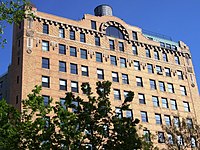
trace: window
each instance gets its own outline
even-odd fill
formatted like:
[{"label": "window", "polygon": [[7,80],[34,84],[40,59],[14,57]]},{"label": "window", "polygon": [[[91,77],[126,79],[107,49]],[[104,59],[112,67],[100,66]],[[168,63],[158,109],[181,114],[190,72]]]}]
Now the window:
[{"label": "window", "polygon": [[168,133],[167,132],[168,142],[168,143],[172,145],[173,144],[174,144],[173,138],[172,134]]},{"label": "window", "polygon": [[78,93],[78,82],[72,81],[71,82],[71,92],[75,92]]},{"label": "window", "polygon": [[196,140],[195,137],[191,137],[191,147],[194,148],[197,146]]},{"label": "window", "polygon": [[115,110],[116,115],[118,118],[122,118],[122,112],[121,108],[116,107]]},{"label": "window", "polygon": [[111,64],[117,66],[117,61],[116,56],[114,56],[110,55],[110,58]]},{"label": "window", "polygon": [[118,44],[119,48],[119,51],[124,52],[124,46],[123,42],[119,42]]},{"label": "window", "polygon": [[168,127],[169,126],[171,125],[171,120],[169,115],[164,115],[165,123]]},{"label": "window", "polygon": [[126,99],[128,95],[128,91],[124,91],[124,99]]},{"label": "window", "polygon": [[85,33],[80,33],[80,42],[86,43],[84,42],[86,42]]},{"label": "window", "polygon": [[133,55],[138,55],[137,47],[133,45],[132,44],[132,49]]},{"label": "window", "polygon": [[66,72],[66,62],[60,61],[59,62],[59,71],[62,72]]},{"label": "window", "polygon": [[45,106],[47,106],[49,103],[50,97],[45,95],[41,96],[43,97],[43,101]]},{"label": "window", "polygon": [[157,96],[152,96],[152,100],[154,108],[155,107],[159,107],[159,100]]},{"label": "window", "polygon": [[126,68],[127,67],[126,64],[126,59],[121,57],[120,58],[120,67],[122,67]]},{"label": "window", "polygon": [[188,128],[193,128],[193,123],[191,118],[187,118],[186,121]]},{"label": "window", "polygon": [[161,126],[162,122],[161,115],[159,114],[155,114],[155,116],[156,124],[160,124]]},{"label": "window", "polygon": [[64,28],[63,30],[63,28],[59,28],[59,37],[61,38],[65,38]]},{"label": "window", "polygon": [[73,74],[78,74],[77,64],[70,63],[70,73]]},{"label": "window", "polygon": [[175,63],[179,65],[180,64],[179,57],[178,56],[174,56]]},{"label": "window", "polygon": [[49,58],[46,58],[42,57],[42,68],[50,69],[48,68],[50,68],[49,65]]},{"label": "window", "polygon": [[162,53],[163,55],[163,60],[164,62],[168,62],[168,58],[166,53]]},{"label": "window", "polygon": [[159,85],[160,91],[164,92],[165,90],[165,86],[164,82],[160,81],[159,80]]},{"label": "window", "polygon": [[145,104],[146,102],[145,103],[145,98],[144,94],[138,93],[139,103],[141,104]]},{"label": "window", "polygon": [[165,75],[169,77],[171,77],[171,73],[170,68],[165,68]]},{"label": "window", "polygon": [[173,84],[169,83],[167,83],[168,87],[168,92],[170,93],[174,93],[174,89]]},{"label": "window", "polygon": [[126,74],[122,74],[122,83],[125,84],[129,84],[129,82],[128,75]]},{"label": "window", "polygon": [[91,21],[91,28],[95,30],[96,30],[96,21]]},{"label": "window", "polygon": [[188,102],[183,102],[184,110],[184,111],[189,112],[190,112],[190,107]]},{"label": "window", "polygon": [[60,90],[65,90],[66,92],[67,88],[67,81],[63,79],[61,79],[59,80],[60,84]]},{"label": "window", "polygon": [[114,99],[117,100],[121,100],[121,97],[120,90],[116,89],[114,89]]},{"label": "window", "polygon": [[137,70],[142,70],[140,69],[140,65],[139,61],[134,61],[134,69]]},{"label": "window", "polygon": [[83,66],[81,66],[82,76],[89,76],[88,69],[88,67],[86,66],[81,65]]},{"label": "window", "polygon": [[66,109],[65,102],[65,98],[60,98],[60,103],[63,108]]},{"label": "window", "polygon": [[77,52],[76,47],[70,47],[70,56],[78,57],[77,56]]},{"label": "window", "polygon": [[175,117],[174,115],[173,122],[175,127],[179,128],[180,126],[180,122],[179,117]]},{"label": "window", "polygon": [[186,88],[185,86],[180,85],[180,87],[181,95],[186,96],[187,95]]},{"label": "window", "polygon": [[97,75],[98,79],[104,79],[104,73],[103,69],[97,69]]},{"label": "window", "polygon": [[177,70],[178,79],[183,80],[183,75],[182,71]]},{"label": "window", "polygon": [[177,106],[176,100],[171,99],[170,101],[171,103],[171,109],[173,110],[177,110],[178,109]]},{"label": "window", "polygon": [[127,109],[129,110],[125,110],[126,118],[130,118],[133,119],[133,114],[131,109]]},{"label": "window", "polygon": [[154,51],[154,59],[159,60],[159,55],[158,51]]},{"label": "window", "polygon": [[167,98],[162,98],[164,97],[161,98],[162,102],[162,107],[165,108],[169,108]]},{"label": "window", "polygon": [[166,48],[171,49],[171,45],[166,43]]},{"label": "window", "polygon": [[96,62],[103,62],[102,55],[102,53],[100,53],[96,52]]},{"label": "window", "polygon": [[114,50],[115,48],[114,44],[114,40],[109,40],[110,50]]},{"label": "window", "polygon": [[45,87],[49,88],[50,86],[50,78],[47,76],[42,76],[42,87]]},{"label": "window", "polygon": [[49,51],[49,42],[47,41],[42,40],[42,50],[45,51]]},{"label": "window", "polygon": [[83,59],[87,59],[87,50],[83,49],[80,49],[81,57]]},{"label": "window", "polygon": [[119,81],[118,73],[116,72],[112,72],[112,81],[116,82],[120,82]]},{"label": "window", "polygon": [[62,44],[59,44],[59,54],[66,54],[66,46]]},{"label": "window", "polygon": [[114,26],[110,26],[106,28],[106,35],[109,36],[121,39],[124,39],[123,33],[117,28]]},{"label": "window", "polygon": [[145,49],[146,55],[146,57],[150,58],[151,57],[150,50],[149,49]]},{"label": "window", "polygon": [[96,46],[100,46],[100,37],[96,36],[95,37],[95,44]]},{"label": "window", "polygon": [[143,87],[143,85],[142,78],[140,77],[136,77],[136,80],[137,86],[142,87]]},{"label": "window", "polygon": [[142,122],[148,122],[148,119],[147,112],[143,111],[139,112],[141,113],[141,118]]},{"label": "window", "polygon": [[43,33],[48,34],[49,34],[49,26],[47,24],[43,24]]},{"label": "window", "polygon": [[137,32],[132,31],[132,34],[133,40],[137,40],[138,39],[137,36]]},{"label": "window", "polygon": [[162,75],[162,70],[161,66],[156,65],[156,70],[157,74]]},{"label": "window", "polygon": [[78,111],[77,108],[79,105],[80,104],[76,101],[72,101],[73,106],[72,111],[72,112],[76,113]]},{"label": "window", "polygon": [[157,89],[156,85],[156,81],[151,79],[149,80],[150,82],[150,89],[152,90],[156,90]]},{"label": "window", "polygon": [[75,40],[75,31],[71,30],[70,31],[70,40]]},{"label": "window", "polygon": [[148,130],[143,130],[144,139],[146,142],[150,142],[150,131]]},{"label": "window", "polygon": [[165,141],[164,132],[158,132],[158,143],[164,143]]},{"label": "window", "polygon": [[154,73],[153,69],[153,65],[151,64],[147,64],[148,73]]}]

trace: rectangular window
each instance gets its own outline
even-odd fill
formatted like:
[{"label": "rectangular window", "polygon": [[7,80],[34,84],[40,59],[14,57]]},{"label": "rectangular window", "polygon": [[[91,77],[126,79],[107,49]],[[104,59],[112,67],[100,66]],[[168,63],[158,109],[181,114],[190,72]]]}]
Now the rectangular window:
[{"label": "rectangular window", "polygon": [[181,95],[186,96],[187,95],[186,88],[185,86],[180,85],[180,87]]},{"label": "rectangular window", "polygon": [[50,69],[48,68],[50,68],[49,65],[49,58],[46,58],[42,57],[42,68]]},{"label": "rectangular window", "polygon": [[84,42],[86,42],[85,33],[80,33],[80,42],[86,43]]},{"label": "rectangular window", "polygon": [[117,100],[121,100],[121,97],[120,90],[116,89],[114,89],[114,99]]},{"label": "rectangular window", "polygon": [[163,60],[164,62],[168,62],[168,58],[166,53],[162,53],[163,55]]},{"label": "rectangular window", "polygon": [[71,30],[70,31],[70,40],[75,40],[75,31]]},{"label": "rectangular window", "polygon": [[118,44],[119,48],[119,51],[124,52],[124,46],[123,42],[119,42]]},{"label": "rectangular window", "polygon": [[164,115],[165,123],[168,127],[169,126],[171,125],[171,120],[169,115]]},{"label": "rectangular window", "polygon": [[49,88],[50,86],[50,77],[46,76],[42,76],[42,87],[46,87]]},{"label": "rectangular window", "polygon": [[134,69],[137,70],[141,70],[139,61],[134,61]]},{"label": "rectangular window", "polygon": [[165,141],[165,139],[164,132],[158,132],[158,143],[164,143]]},{"label": "rectangular window", "polygon": [[127,109],[129,110],[125,110],[126,118],[130,118],[133,119],[133,114],[131,109]]},{"label": "rectangular window", "polygon": [[146,142],[150,142],[150,131],[148,130],[143,130],[144,139]]},{"label": "rectangular window", "polygon": [[66,109],[65,102],[66,101],[65,98],[60,98],[60,103],[63,108]]},{"label": "rectangular window", "polygon": [[138,39],[137,36],[137,32],[133,31],[132,32],[132,36],[133,40],[137,40]]},{"label": "rectangular window", "polygon": [[191,146],[192,148],[196,148],[197,146],[196,138],[195,137],[191,137]]},{"label": "rectangular window", "polygon": [[43,33],[48,34],[49,34],[49,26],[47,24],[43,24]]},{"label": "rectangular window", "polygon": [[163,47],[165,47],[165,43],[161,42],[160,41],[160,46]]},{"label": "rectangular window", "polygon": [[147,64],[148,73],[154,73],[153,66],[152,64]]},{"label": "rectangular window", "polygon": [[129,82],[128,75],[126,74],[122,74],[122,83],[125,84],[129,84]]},{"label": "rectangular window", "polygon": [[169,77],[171,77],[171,73],[170,68],[165,68],[165,75]]},{"label": "rectangular window", "polygon": [[121,57],[120,58],[120,67],[126,68],[127,67],[126,63],[126,59]]},{"label": "rectangular window", "polygon": [[183,75],[182,71],[177,70],[177,73],[178,79],[183,80]]},{"label": "rectangular window", "polygon": [[122,112],[121,108],[116,107],[115,110],[116,115],[118,118],[122,118]]},{"label": "rectangular window", "polygon": [[77,52],[76,47],[70,47],[70,56],[78,57],[77,56]]},{"label": "rectangular window", "polygon": [[172,99],[170,100],[171,104],[171,109],[173,110],[177,110],[178,109],[177,106],[176,100]]},{"label": "rectangular window", "polygon": [[79,90],[78,89],[78,82],[72,81],[71,82],[71,92],[76,92],[77,94]]},{"label": "rectangular window", "polygon": [[78,74],[78,71],[77,64],[70,63],[70,73],[73,74]]},{"label": "rectangular window", "polygon": [[187,127],[191,129],[192,127],[193,129],[193,123],[191,118],[186,118],[186,121]]},{"label": "rectangular window", "polygon": [[66,55],[66,46],[62,44],[59,44],[59,54],[63,54]]},{"label": "rectangular window", "polygon": [[63,28],[59,28],[59,37],[61,38],[65,38],[65,33]]},{"label": "rectangular window", "polygon": [[62,72],[66,72],[66,62],[60,61],[59,62],[59,71]]},{"label": "rectangular window", "polygon": [[83,59],[87,59],[87,50],[83,49],[80,49],[81,57]]},{"label": "rectangular window", "polygon": [[160,81],[159,82],[159,87],[160,91],[164,92],[165,90],[165,86],[164,82]]},{"label": "rectangular window", "polygon": [[162,74],[162,70],[161,66],[156,65],[156,70],[157,74],[162,75],[163,73]]},{"label": "rectangular window", "polygon": [[154,58],[155,60],[159,60],[159,55],[158,51],[154,51]]},{"label": "rectangular window", "polygon": [[116,56],[114,56],[110,55],[110,58],[111,64],[117,66],[117,61]]},{"label": "rectangular window", "polygon": [[151,58],[150,50],[149,49],[145,49],[146,55],[147,58]]},{"label": "rectangular window", "polygon": [[91,21],[91,28],[95,30],[96,30],[96,21]]},{"label": "rectangular window", "polygon": [[110,50],[114,50],[115,48],[114,44],[114,40],[109,40]]},{"label": "rectangular window", "polygon": [[173,122],[175,127],[179,128],[180,126],[180,122],[179,117],[175,117],[174,115]]},{"label": "rectangular window", "polygon": [[184,111],[189,112],[190,112],[190,107],[188,102],[183,102],[184,110]]},{"label": "rectangular window", "polygon": [[179,65],[180,64],[179,57],[178,56],[174,56],[175,63]]},{"label": "rectangular window", "polygon": [[44,104],[46,106],[49,104],[50,96],[42,95]]},{"label": "rectangular window", "polygon": [[167,83],[168,87],[168,92],[170,93],[174,93],[174,88],[172,83]]},{"label": "rectangular window", "polygon": [[67,88],[67,81],[63,79],[60,79],[59,82],[60,86],[60,90],[65,90],[66,92]]},{"label": "rectangular window", "polygon": [[138,55],[137,47],[133,45],[132,44],[132,49],[133,55]]},{"label": "rectangular window", "polygon": [[161,126],[162,123],[161,114],[155,114],[155,116],[156,124],[160,124]]},{"label": "rectangular window", "polygon": [[168,143],[171,145],[174,144],[173,138],[172,134],[168,133],[167,135],[168,139]]},{"label": "rectangular window", "polygon": [[49,51],[49,42],[47,41],[42,40],[42,50],[45,51]]},{"label": "rectangular window", "polygon": [[118,73],[116,72],[112,72],[112,81],[115,82],[119,82],[119,80]]},{"label": "rectangular window", "polygon": [[142,87],[143,87],[143,85],[142,78],[140,77],[136,77],[136,80],[137,86]]},{"label": "rectangular window", "polygon": [[141,114],[141,118],[142,122],[148,122],[148,118],[147,113],[148,112],[142,111],[139,113]]},{"label": "rectangular window", "polygon": [[100,79],[104,79],[104,73],[103,69],[97,69],[97,78]]},{"label": "rectangular window", "polygon": [[82,76],[89,76],[88,69],[88,67],[86,66],[81,65],[83,66],[81,66]]},{"label": "rectangular window", "polygon": [[162,98],[164,97],[161,98],[162,102],[162,107],[165,108],[169,108],[167,98]]},{"label": "rectangular window", "polygon": [[139,103],[142,104],[146,104],[145,99],[145,98],[144,94],[138,93]]},{"label": "rectangular window", "polygon": [[126,99],[128,95],[128,91],[124,91],[124,99]]},{"label": "rectangular window", "polygon": [[95,37],[95,44],[96,46],[100,46],[100,37],[96,36]]},{"label": "rectangular window", "polygon": [[156,90],[157,89],[156,85],[156,81],[151,79],[149,80],[150,82],[150,89],[152,90]]},{"label": "rectangular window", "polygon": [[166,44],[166,48],[171,49],[171,45],[170,44]]},{"label": "rectangular window", "polygon": [[159,107],[159,100],[157,96],[152,96],[152,100],[154,108],[155,107]]},{"label": "rectangular window", "polygon": [[96,62],[103,62],[102,53],[100,53],[96,52]]}]

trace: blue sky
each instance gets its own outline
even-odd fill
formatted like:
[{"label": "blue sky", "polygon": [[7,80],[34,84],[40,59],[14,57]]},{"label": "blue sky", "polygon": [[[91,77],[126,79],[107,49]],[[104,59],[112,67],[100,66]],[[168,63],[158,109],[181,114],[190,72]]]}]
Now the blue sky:
[{"label": "blue sky", "polygon": [[[118,17],[122,19],[127,23],[131,25],[140,27],[141,28],[166,35],[171,37],[175,41],[183,40],[190,48],[192,55],[193,62],[198,83],[200,88],[200,52],[199,48],[200,22],[199,16],[200,16],[200,0],[190,0],[192,1],[184,0],[72,0],[30,0],[35,4],[39,11],[45,12],[64,17],[75,20],[80,20],[83,16],[83,14],[92,14],[95,7],[101,4],[107,4],[113,7],[113,15]],[[0,48],[0,74],[6,72],[7,67],[10,63],[11,59],[12,35],[12,26],[8,25],[5,31],[4,37],[7,38],[8,42],[4,49]]]}]

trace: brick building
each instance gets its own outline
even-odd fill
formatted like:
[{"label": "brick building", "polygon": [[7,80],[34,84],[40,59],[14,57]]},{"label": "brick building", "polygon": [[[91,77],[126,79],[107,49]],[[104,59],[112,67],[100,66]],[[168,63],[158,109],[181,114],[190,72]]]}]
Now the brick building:
[{"label": "brick building", "polygon": [[[112,88],[110,98],[113,109],[118,113],[121,112],[119,108],[129,90],[134,91],[135,95],[134,100],[130,106],[131,109],[123,113],[124,116],[138,118],[141,120],[141,124],[148,129],[144,133],[160,131],[160,137],[155,143],[162,143],[163,134],[161,124],[171,124],[175,121],[179,120],[178,116],[187,118],[188,123],[192,122],[191,118],[196,118],[200,124],[200,108],[199,94],[190,53],[189,47],[181,41],[175,42],[163,36],[157,35],[143,31],[141,28],[130,25],[117,17],[112,16],[112,8],[107,5],[100,5],[95,10],[95,15],[85,14],[82,20],[77,21],[64,18],[41,12],[34,8],[33,11],[36,17],[33,19],[26,19],[18,26],[14,25],[13,36],[12,62],[10,66],[7,74],[0,78],[0,98],[5,97],[13,105],[21,110],[21,99],[25,99],[34,87],[36,85],[42,84],[43,88],[42,93],[46,104],[51,96],[54,101],[63,101],[66,91],[71,91],[78,95],[82,95],[80,91],[80,84],[86,81],[89,82],[94,90],[98,80],[107,80],[112,81]],[[164,145],[160,144],[161,148]]]}]

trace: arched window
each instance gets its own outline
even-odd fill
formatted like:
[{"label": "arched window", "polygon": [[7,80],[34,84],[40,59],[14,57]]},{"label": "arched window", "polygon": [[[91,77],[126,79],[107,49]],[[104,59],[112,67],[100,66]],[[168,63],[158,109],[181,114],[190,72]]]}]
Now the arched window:
[{"label": "arched window", "polygon": [[116,37],[114,38],[124,39],[124,37],[121,31],[117,28],[113,26],[110,26],[106,28],[106,35],[109,36]]}]

